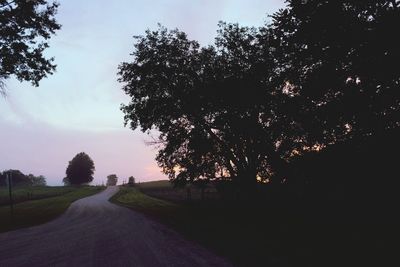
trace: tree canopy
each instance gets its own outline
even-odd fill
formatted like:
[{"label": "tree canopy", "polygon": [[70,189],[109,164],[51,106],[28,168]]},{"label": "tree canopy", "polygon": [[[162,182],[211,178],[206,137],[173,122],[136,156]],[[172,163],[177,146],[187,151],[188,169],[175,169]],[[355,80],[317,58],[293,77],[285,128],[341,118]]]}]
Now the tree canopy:
[{"label": "tree canopy", "polygon": [[42,175],[36,176],[32,174],[29,174],[28,177],[30,181],[31,181],[33,186],[45,186],[47,185],[46,178]]},{"label": "tree canopy", "polygon": [[288,165],[293,157],[343,142],[376,134],[380,132],[399,127],[399,72],[395,65],[399,58],[399,42],[391,30],[399,21],[399,1],[294,1],[287,1],[287,7],[272,15],[272,23],[259,28],[247,27],[220,22],[214,46],[202,47],[178,29],[169,30],[161,26],[155,31],[147,30],[143,36],[136,36],[132,61],[122,63],[119,67],[119,79],[126,93],[132,100],[121,108],[125,115],[125,122],[133,129],[140,128],[144,133],[156,128],[160,133],[159,139],[154,142],[159,148],[157,162],[175,183],[214,178],[228,178],[243,184],[254,184],[257,180],[273,183],[284,183],[294,177]]},{"label": "tree canopy", "polygon": [[37,86],[40,80],[50,74],[52,74],[56,67],[53,63],[54,58],[46,58],[44,54],[45,49],[49,47],[48,42],[49,38],[61,27],[56,21],[54,17],[57,11],[58,3],[45,0],[37,0],[33,1],[21,0],[0,0],[0,89],[4,89],[4,81],[13,75],[20,81],[30,81],[33,85]]},{"label": "tree canopy", "polygon": [[132,63],[124,63],[120,65],[120,81],[125,83],[124,88],[125,92],[132,97],[132,102],[122,107],[125,114],[125,121],[134,129],[140,126],[144,132],[156,127],[161,133],[159,142],[162,146],[157,157],[159,163],[172,180],[177,182],[208,177],[229,177],[254,183],[257,176],[265,179],[267,170],[273,165],[275,172],[281,171],[284,162],[275,150],[275,141],[278,137],[275,130],[278,113],[274,109],[274,104],[288,97],[276,90],[273,81],[275,63],[266,37],[257,29],[231,24],[220,23],[220,28],[215,46],[201,48],[197,42],[188,40],[186,34],[177,30],[169,31],[162,27],[155,31],[147,31],[145,36],[138,36],[134,54],[135,58]]},{"label": "tree canopy", "polygon": [[134,186],[135,184],[135,178],[132,176],[131,175],[128,179],[128,185],[130,186]]},{"label": "tree canopy", "polygon": [[399,47],[400,43],[392,28],[400,23],[399,1],[376,0],[358,1],[347,0],[341,1],[310,1],[288,0],[288,7],[273,15],[272,27],[281,79],[289,85],[291,90],[299,100],[297,108],[301,125],[304,133],[302,141],[311,144],[332,144],[352,138],[372,135],[399,126],[400,90],[399,92],[400,72],[396,65],[400,59]]},{"label": "tree canopy", "polygon": [[66,176],[63,180],[64,184],[69,185],[77,185],[86,184],[90,183],[93,179],[93,175],[95,170],[95,166],[93,161],[85,152],[80,152],[70,161],[66,170]]},{"label": "tree canopy", "polygon": [[6,178],[7,174],[11,176],[12,178],[12,185],[15,186],[45,186],[46,184],[46,179],[43,175],[37,176],[36,176],[32,174],[26,175],[20,171],[18,170],[5,170],[7,171],[0,172],[0,186],[7,186],[8,182]]},{"label": "tree canopy", "polygon": [[117,175],[115,174],[111,174],[107,176],[107,186],[113,186],[117,185],[118,179]]}]

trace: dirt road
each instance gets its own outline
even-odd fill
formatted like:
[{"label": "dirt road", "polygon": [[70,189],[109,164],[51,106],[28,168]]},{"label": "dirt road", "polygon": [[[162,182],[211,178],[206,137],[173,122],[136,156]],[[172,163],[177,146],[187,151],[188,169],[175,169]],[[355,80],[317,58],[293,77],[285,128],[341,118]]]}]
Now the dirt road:
[{"label": "dirt road", "polygon": [[110,203],[108,199],[118,191],[118,187],[109,187],[104,191],[96,195],[75,201],[64,214],[55,220],[46,224],[38,226],[0,234],[0,267],[35,266],[153,266],[231,266],[227,262],[195,244],[185,240],[177,233],[131,210]]}]

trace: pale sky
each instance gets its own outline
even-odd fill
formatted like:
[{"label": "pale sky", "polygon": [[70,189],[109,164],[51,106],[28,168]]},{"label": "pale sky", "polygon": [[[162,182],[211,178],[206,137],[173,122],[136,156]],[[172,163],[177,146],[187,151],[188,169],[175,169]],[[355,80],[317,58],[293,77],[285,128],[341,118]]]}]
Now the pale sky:
[{"label": "pale sky", "polygon": [[284,6],[284,0],[160,0],[154,1],[116,0],[112,1],[98,0],[59,0],[60,6],[56,18],[63,28],[50,40],[50,48],[45,52],[49,56],[54,56],[57,67],[56,73],[41,81],[39,87],[33,87],[28,83],[21,83],[12,79],[7,81],[7,98],[0,97],[0,171],[8,169],[18,169],[27,174],[44,175],[49,185],[61,185],[69,161],[78,153],[84,151],[94,160],[96,169],[93,184],[100,184],[108,174],[117,174],[120,182],[133,174],[139,181],[166,179],[155,162],[156,149],[145,145],[149,135],[123,127],[123,115],[119,108],[122,103],[128,103],[129,98],[125,96],[117,79],[117,67],[122,62],[131,60],[130,54],[133,50],[134,35],[142,35],[147,28],[156,29],[158,22],[170,29],[177,28],[186,32],[190,39],[198,40],[202,45],[212,44],[216,33],[218,21],[235,22],[247,26],[262,26],[271,14]]}]

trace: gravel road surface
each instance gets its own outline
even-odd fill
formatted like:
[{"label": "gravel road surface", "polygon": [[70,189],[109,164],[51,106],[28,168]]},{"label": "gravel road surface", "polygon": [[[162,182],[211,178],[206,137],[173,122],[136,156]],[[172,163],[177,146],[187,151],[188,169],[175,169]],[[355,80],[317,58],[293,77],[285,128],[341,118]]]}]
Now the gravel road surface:
[{"label": "gravel road surface", "polygon": [[227,261],[214,255],[205,249],[186,240],[177,233],[158,223],[153,221],[134,211],[110,203],[108,199],[118,191],[118,187],[110,187],[98,194],[74,202],[62,216],[48,223],[42,225],[4,233],[0,234],[0,267],[37,266],[147,266],[231,266]]}]

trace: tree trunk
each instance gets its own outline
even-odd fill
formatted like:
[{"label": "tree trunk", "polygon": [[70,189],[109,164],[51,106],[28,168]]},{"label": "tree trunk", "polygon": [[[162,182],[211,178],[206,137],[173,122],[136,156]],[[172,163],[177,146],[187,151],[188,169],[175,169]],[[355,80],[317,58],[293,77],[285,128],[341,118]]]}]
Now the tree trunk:
[{"label": "tree trunk", "polygon": [[290,170],[289,165],[285,160],[281,158],[277,152],[269,150],[268,153],[267,158],[277,177],[278,182],[282,182],[284,179],[289,180],[293,178]]},{"label": "tree trunk", "polygon": [[252,198],[256,192],[257,178],[257,172],[255,168],[250,168],[241,172],[240,172],[237,178],[237,186],[239,198],[243,200]]}]

